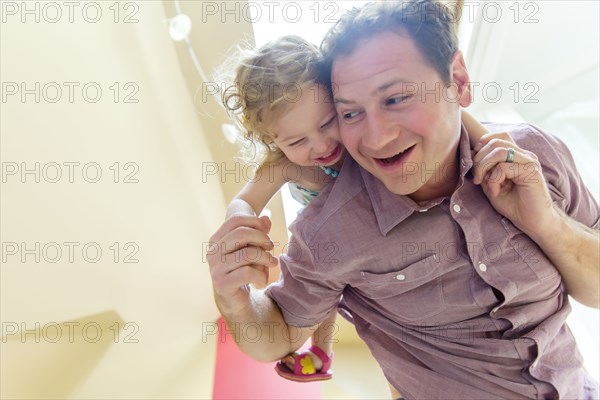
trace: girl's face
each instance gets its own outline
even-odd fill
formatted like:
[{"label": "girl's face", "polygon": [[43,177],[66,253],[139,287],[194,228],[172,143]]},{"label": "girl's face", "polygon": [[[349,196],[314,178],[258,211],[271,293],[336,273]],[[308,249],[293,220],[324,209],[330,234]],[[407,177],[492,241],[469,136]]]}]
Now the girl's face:
[{"label": "girl's face", "polygon": [[298,96],[289,95],[287,107],[282,117],[274,122],[271,129],[277,136],[274,142],[283,152],[290,161],[301,166],[326,166],[333,165],[343,157],[344,149],[340,139],[336,112],[327,90],[320,85],[315,84],[297,91]]}]

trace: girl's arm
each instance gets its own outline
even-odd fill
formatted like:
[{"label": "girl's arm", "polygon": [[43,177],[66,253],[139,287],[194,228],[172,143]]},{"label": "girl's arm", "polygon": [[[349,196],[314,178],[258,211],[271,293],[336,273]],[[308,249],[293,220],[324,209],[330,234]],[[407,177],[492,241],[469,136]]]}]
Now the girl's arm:
[{"label": "girl's arm", "polygon": [[469,135],[470,142],[472,147],[473,147],[480,141],[481,137],[489,132],[484,126],[469,113],[463,109],[461,115],[462,121]]},{"label": "girl's arm", "polygon": [[232,215],[236,214],[257,216],[263,209],[269,201],[286,182],[286,172],[290,163],[288,159],[284,157],[279,160],[274,162],[265,163],[258,169],[254,179],[246,184],[242,190],[236,195],[227,208],[226,219]]},{"label": "girl's arm", "polygon": [[247,183],[241,191],[236,196],[229,205],[227,209],[226,217],[236,214],[257,216],[269,201],[281,188],[287,182],[294,181],[311,190],[321,190],[331,179],[320,168],[315,166],[303,167],[297,165],[289,161],[286,157],[284,157],[274,162],[269,162],[264,164],[259,168],[253,181]]}]

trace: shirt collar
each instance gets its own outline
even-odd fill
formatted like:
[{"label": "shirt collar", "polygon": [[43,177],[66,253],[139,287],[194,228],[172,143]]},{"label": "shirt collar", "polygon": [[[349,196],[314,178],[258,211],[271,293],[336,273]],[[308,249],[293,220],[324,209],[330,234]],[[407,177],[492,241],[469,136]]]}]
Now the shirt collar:
[{"label": "shirt collar", "polygon": [[[380,180],[354,162],[359,171],[372,204],[381,234],[385,236],[390,231],[414,212],[423,212],[432,207],[442,202],[444,198],[441,198],[418,204],[407,196],[392,194]],[[463,183],[464,177],[471,168],[473,164],[468,133],[463,125],[461,130],[458,149],[460,162],[459,177],[459,187]]]}]

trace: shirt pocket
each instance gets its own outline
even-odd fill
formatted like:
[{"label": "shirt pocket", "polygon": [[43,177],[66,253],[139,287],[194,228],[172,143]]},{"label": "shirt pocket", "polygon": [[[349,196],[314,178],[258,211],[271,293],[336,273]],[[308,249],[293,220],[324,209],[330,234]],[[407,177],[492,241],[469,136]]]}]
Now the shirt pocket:
[{"label": "shirt pocket", "polygon": [[410,321],[421,320],[426,317],[436,315],[444,311],[446,307],[443,298],[440,266],[437,255],[432,255],[424,259],[392,272],[378,273],[367,271],[361,271],[362,281],[357,287],[365,297],[377,301],[380,305],[401,318]]}]

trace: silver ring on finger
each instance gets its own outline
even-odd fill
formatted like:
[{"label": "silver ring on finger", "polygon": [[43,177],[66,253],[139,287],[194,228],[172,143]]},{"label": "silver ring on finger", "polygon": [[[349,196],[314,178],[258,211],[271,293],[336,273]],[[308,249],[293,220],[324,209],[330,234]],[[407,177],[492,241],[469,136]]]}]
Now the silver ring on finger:
[{"label": "silver ring on finger", "polygon": [[512,163],[514,162],[514,158],[515,152],[513,148],[508,148],[508,151],[505,163]]}]

